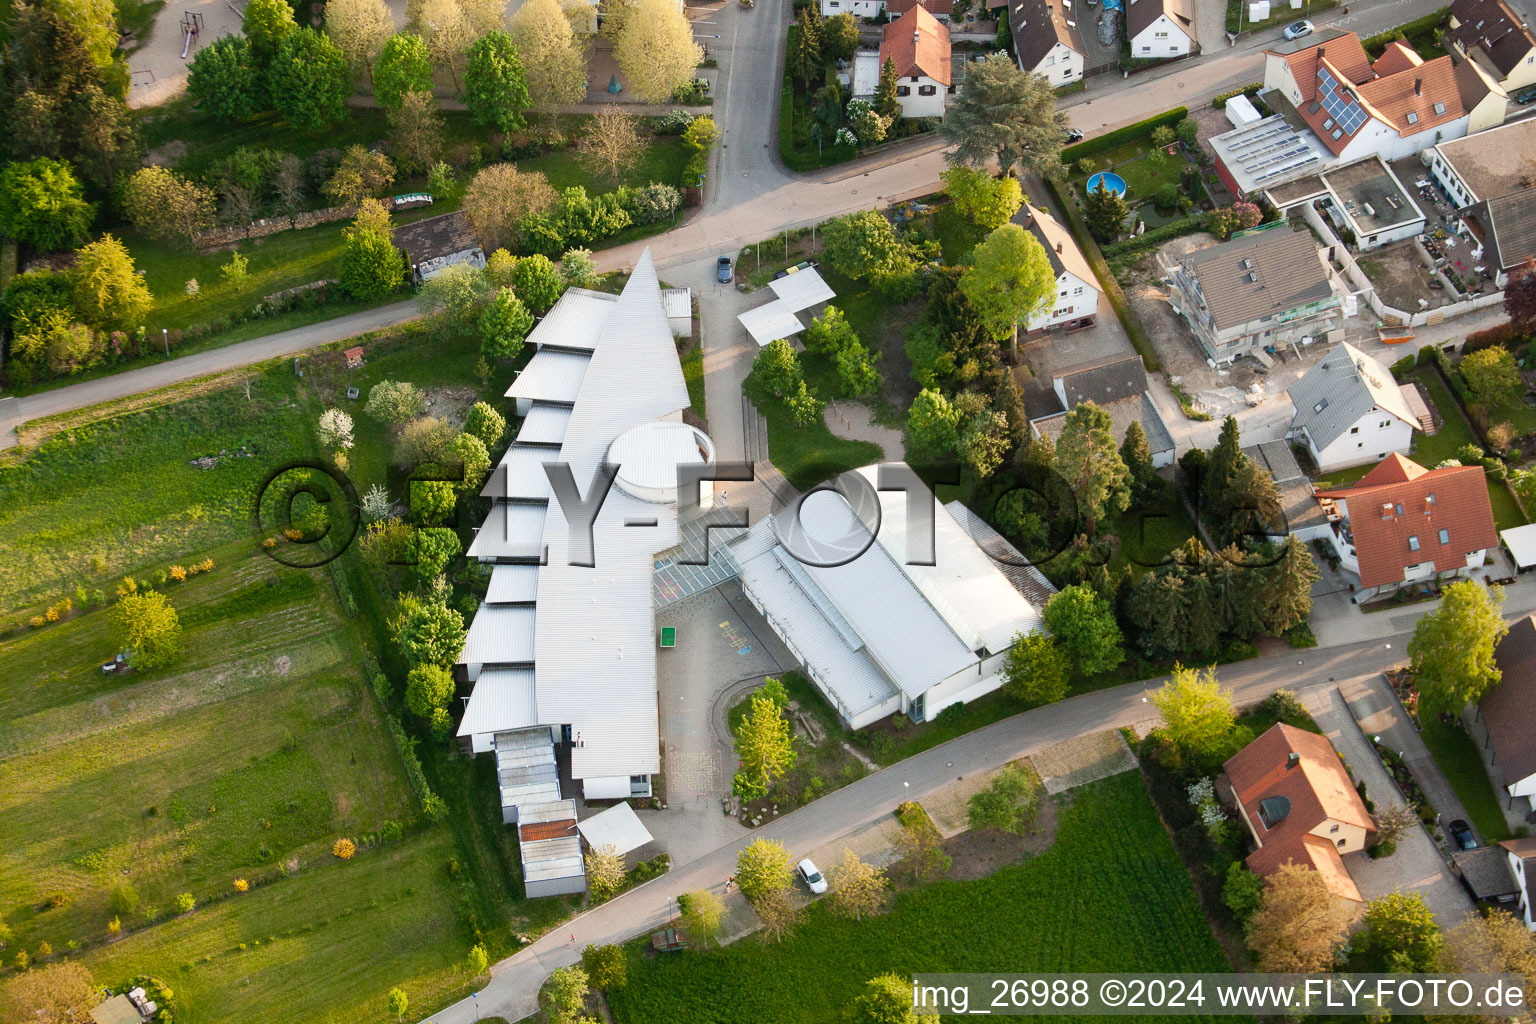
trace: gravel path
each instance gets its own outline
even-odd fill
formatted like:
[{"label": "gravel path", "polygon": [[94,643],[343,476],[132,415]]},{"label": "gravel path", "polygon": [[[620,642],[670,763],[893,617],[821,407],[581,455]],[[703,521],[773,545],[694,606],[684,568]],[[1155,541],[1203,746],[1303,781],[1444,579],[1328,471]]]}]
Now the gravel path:
[{"label": "gravel path", "polygon": [[905,461],[904,437],[901,431],[874,423],[872,419],[872,411],[868,406],[851,402],[830,402],[824,409],[824,418],[827,426],[835,435],[847,439],[874,442],[884,450],[884,461]]}]

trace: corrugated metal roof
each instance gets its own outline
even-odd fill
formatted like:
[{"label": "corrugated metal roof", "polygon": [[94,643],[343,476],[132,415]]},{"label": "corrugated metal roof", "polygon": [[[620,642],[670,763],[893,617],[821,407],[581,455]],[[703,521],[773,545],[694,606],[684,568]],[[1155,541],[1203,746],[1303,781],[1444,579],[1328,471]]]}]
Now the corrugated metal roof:
[{"label": "corrugated metal roof", "polygon": [[554,801],[525,804],[519,808],[519,824],[537,822],[575,820],[577,816],[574,798]]},{"label": "corrugated metal roof", "polygon": [[525,665],[533,662],[535,628],[537,616],[536,608],[530,606],[482,604],[471,622],[459,662],[469,665]]},{"label": "corrugated metal roof", "polygon": [[662,290],[661,295],[665,312],[669,319],[675,318],[680,319],[692,317],[691,298],[691,289],[684,287],[682,288],[671,288]]},{"label": "corrugated metal roof", "polygon": [[620,856],[641,847],[652,841],[652,836],[628,803],[621,802],[578,823],[580,833],[590,848],[596,850],[606,846],[612,846]]},{"label": "corrugated metal roof", "polygon": [[537,724],[533,673],[531,669],[485,669],[480,672],[468,701],[457,735],[462,737],[529,727]]},{"label": "corrugated metal roof", "polygon": [[955,520],[975,541],[980,549],[992,560],[1002,574],[1035,608],[1040,609],[1057,591],[1040,570],[999,533],[957,499],[944,505]]},{"label": "corrugated metal roof", "polygon": [[568,407],[535,403],[518,428],[516,440],[528,444],[559,444],[563,439],[571,411]]},{"label": "corrugated metal roof", "polygon": [[552,879],[584,876],[584,866],[579,836],[521,843],[522,872],[525,883]]},{"label": "corrugated metal roof", "polygon": [[485,601],[490,604],[528,603],[535,601],[539,568],[535,565],[498,565],[493,567]]},{"label": "corrugated metal roof", "polygon": [[[883,516],[876,540],[967,646],[975,652],[984,646],[989,653],[997,653],[1009,647],[1016,636],[1044,629],[1042,616],[1006,578],[950,513],[929,493],[934,509],[934,566],[908,564],[907,495],[901,491],[879,491]],[[875,486],[876,467],[868,467],[857,471]]]},{"label": "corrugated metal roof", "polygon": [[851,647],[842,634],[818,608],[815,602],[799,587],[776,553],[777,544],[750,554],[773,537],[770,517],[754,524],[749,535],[735,552],[741,563],[741,582],[756,596],[770,622],[781,631],[824,689],[843,705],[850,719],[896,696],[896,688],[865,653]]},{"label": "corrugated metal roof", "polygon": [[[866,651],[909,698],[916,697],[938,682],[976,662],[976,656],[878,541],[852,561],[831,568],[805,565],[806,572],[833,603],[863,639]],[[809,536],[819,538],[868,537],[868,531],[840,494],[827,491],[814,493],[801,504],[800,521]]]},{"label": "corrugated metal roof", "polygon": [[550,741],[547,732],[541,745],[515,749],[496,749],[498,772],[514,772],[553,766],[556,762],[553,745]]},{"label": "corrugated metal roof", "polygon": [[1364,416],[1377,407],[1418,428],[1418,421],[1389,371],[1379,361],[1347,343],[1341,343],[1289,388],[1289,392],[1295,411],[1292,428],[1304,428],[1319,451],[1342,436]]},{"label": "corrugated metal roof", "polygon": [[501,481],[501,491],[493,497],[515,500],[547,501],[552,493],[544,465],[559,461],[559,451],[546,447],[533,447],[515,443],[507,449],[500,463],[505,472]]},{"label": "corrugated metal roof", "polygon": [[568,403],[574,402],[579,391],[591,357],[585,353],[557,351],[538,351],[505,394],[508,398]]},{"label": "corrugated metal roof", "polygon": [[551,780],[502,788],[502,806],[519,808],[531,802],[540,802],[560,799],[561,794],[558,782]]},{"label": "corrugated metal roof", "polygon": [[[544,533],[550,556],[539,577],[535,667],[540,721],[570,725],[579,742],[572,750],[571,771],[574,778],[644,774],[659,771],[656,657],[652,595],[653,555],[678,543],[675,506],[643,503],[614,488],[603,505],[593,529],[596,567],[570,566],[570,530],[557,499],[550,502]],[[561,454],[584,493],[612,441],[630,427],[660,419],[677,419],[689,403],[675,344],[662,307],[653,263],[648,251],[643,254],[603,326],[568,423]],[[626,518],[655,517],[656,527],[626,527]]]},{"label": "corrugated metal roof", "polygon": [[495,503],[467,552],[468,557],[488,559],[499,558],[538,558],[542,549],[546,510],[543,504],[517,504]]},{"label": "corrugated metal roof", "polygon": [[568,288],[552,308],[529,333],[526,341],[538,350],[547,345],[558,347],[590,350],[596,347],[601,328],[618,297],[612,294],[577,288]]},{"label": "corrugated metal roof", "polygon": [[769,286],[776,296],[793,314],[835,298],[835,294],[813,266],[787,273],[784,277],[772,280]]}]

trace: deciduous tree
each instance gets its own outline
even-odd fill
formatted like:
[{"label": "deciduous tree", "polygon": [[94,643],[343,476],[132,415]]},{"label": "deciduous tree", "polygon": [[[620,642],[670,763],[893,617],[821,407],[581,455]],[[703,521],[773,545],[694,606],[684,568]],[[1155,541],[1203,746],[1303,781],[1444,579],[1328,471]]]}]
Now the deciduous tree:
[{"label": "deciduous tree", "polygon": [[906,436],[907,457],[917,463],[937,464],[953,459],[958,443],[959,413],[941,391],[927,387],[917,395],[909,408]]},{"label": "deciduous tree", "polygon": [[95,213],[95,207],[85,200],[81,187],[69,164],[48,158],[39,158],[23,163],[10,163],[0,173],[0,232],[39,250],[52,251],[78,246],[87,238]]},{"label": "deciduous tree", "polygon": [[392,426],[400,426],[426,411],[426,400],[414,384],[404,381],[394,381],[386,379],[378,382],[371,388],[365,406],[365,413]]},{"label": "deciduous tree", "polygon": [[227,35],[214,40],[195,54],[189,68],[187,89],[201,111],[220,120],[247,121],[261,109],[266,95],[261,71],[248,40],[241,36]]},{"label": "deciduous tree", "polygon": [[595,900],[604,901],[617,894],[624,884],[625,879],[624,860],[612,844],[604,844],[596,848],[589,849],[585,857],[585,864],[589,890]]},{"label": "deciduous tree", "polygon": [[429,92],[417,91],[406,94],[398,108],[386,111],[391,133],[391,147],[400,166],[407,171],[418,172],[428,169],[437,161],[443,150],[443,125],[436,99]]},{"label": "deciduous tree", "polygon": [[1016,224],[1006,223],[992,231],[974,250],[972,267],[961,277],[960,288],[994,339],[1003,340],[1013,335],[1021,322],[1048,308],[1056,293],[1056,278],[1044,249],[1032,235]]},{"label": "deciduous tree", "polygon": [[941,174],[945,189],[956,209],[979,227],[990,232],[1006,224],[1018,211],[1025,201],[1019,180],[1009,174],[997,179],[984,171],[963,164],[951,167]]},{"label": "deciduous tree", "polygon": [[511,163],[499,163],[482,168],[475,176],[465,191],[462,207],[481,242],[488,249],[498,248],[515,237],[517,224],[526,217],[546,211],[558,205],[559,197],[541,172],[521,172]]},{"label": "deciduous tree", "polygon": [[636,96],[646,103],[667,103],[677,89],[691,79],[694,70],[703,59],[703,50],[695,40],[692,28],[679,7],[671,0],[630,0],[629,10],[614,46],[614,57]]},{"label": "deciduous tree", "polygon": [[482,354],[488,359],[515,359],[522,349],[525,338],[534,325],[534,319],[511,288],[500,288],[481,314],[479,321]]},{"label": "deciduous tree", "polygon": [[940,131],[954,146],[945,156],[949,163],[986,167],[995,159],[1001,173],[1008,175],[1016,166],[1050,178],[1062,173],[1058,154],[1068,122],[1066,116],[1056,112],[1054,90],[1043,76],[1021,71],[1007,54],[997,52],[970,64],[956,96],[948,104]]},{"label": "deciduous tree", "polygon": [[119,648],[132,651],[132,664],[139,669],[160,668],[173,662],[180,653],[182,632],[177,613],[164,594],[151,590],[144,590],[124,596],[113,611],[114,641]]},{"label": "deciduous tree", "polygon": [[1494,658],[1495,648],[1509,629],[1499,613],[1505,595],[1500,587],[1486,588],[1475,580],[1461,580],[1445,587],[1439,608],[1420,617],[1407,647],[1416,686],[1426,710],[1459,713],[1467,703],[1478,701],[1488,689],[1501,680],[1502,674]]},{"label": "deciduous tree", "polygon": [[353,224],[343,231],[343,242],[338,279],[342,289],[353,297],[366,300],[375,300],[398,290],[406,278],[406,262],[404,254],[394,246],[389,227],[389,214],[377,200],[365,199]]},{"label": "deciduous tree", "polygon": [[1524,1005],[1529,1006],[1536,995],[1536,938],[1515,915],[1495,911],[1486,914],[1471,912],[1448,934],[1449,946],[1453,962],[1463,971],[1493,974],[1511,973],[1523,976],[1525,982]]},{"label": "deciduous tree", "polygon": [[684,929],[695,942],[704,946],[711,944],[718,935],[725,910],[724,904],[720,897],[708,890],[696,890],[679,898]]},{"label": "deciduous tree", "polygon": [[429,720],[437,709],[446,707],[453,697],[455,685],[450,672],[444,667],[434,664],[421,664],[411,669],[407,677],[405,697],[407,708],[418,717]]},{"label": "deciduous tree", "polygon": [[1130,494],[1129,472],[1116,447],[1110,414],[1091,401],[1085,401],[1067,413],[1060,438],[1057,443],[1056,469],[1077,498],[1079,513],[1084,516],[1086,533],[1090,538],[1096,535],[1097,521],[1106,515],[1118,514],[1128,507]]},{"label": "deciduous tree", "polygon": [[1536,258],[1527,257],[1523,264],[1511,271],[1509,280],[1504,293],[1504,308],[1509,320],[1521,330],[1527,333],[1536,332]]},{"label": "deciduous tree", "polygon": [[493,126],[504,133],[510,133],[524,126],[524,114],[531,102],[522,64],[510,36],[505,31],[495,30],[477,39],[469,49],[464,79],[464,101],[476,124]]},{"label": "deciduous tree", "polygon": [[537,315],[542,315],[552,308],[565,288],[559,272],[552,262],[540,253],[518,259],[512,273],[515,290],[526,306]]},{"label": "deciduous tree", "polygon": [[558,0],[528,0],[512,16],[509,33],[522,63],[529,93],[536,107],[544,108],[559,104],[582,102],[586,93],[586,44],[575,33]]},{"label": "deciduous tree", "polygon": [[268,72],[268,82],[274,105],[292,127],[304,132],[320,132],[347,119],[346,99],[352,92],[346,59],[332,41],[312,28],[304,27],[290,33],[284,38]]},{"label": "deciduous tree", "polygon": [[412,599],[402,601],[402,609],[394,624],[394,637],[411,665],[428,665],[451,666],[463,648],[465,630],[461,614],[439,600]]},{"label": "deciduous tree", "polygon": [[447,267],[425,282],[418,294],[417,303],[423,314],[430,318],[437,330],[467,336],[475,330],[489,294],[489,284],[480,270],[468,264],[456,264]]},{"label": "deciduous tree", "polygon": [[494,408],[483,400],[472,405],[466,416],[465,431],[479,438],[487,449],[492,449],[498,444],[504,433],[506,425],[505,418]]},{"label": "deciduous tree", "polygon": [[591,250],[577,247],[569,249],[561,257],[560,272],[566,287],[592,288],[598,282],[598,271]]},{"label": "deciduous tree", "polygon": [[387,191],[394,180],[396,168],[385,154],[367,149],[360,145],[351,145],[344,151],[335,172],[322,188],[326,196],[339,206],[355,206],[367,198],[375,197]]},{"label": "deciduous tree", "polygon": [[878,284],[882,280],[911,273],[916,262],[910,247],[896,235],[889,221],[878,212],[866,210],[831,219],[823,224],[823,253],[827,261],[834,269],[855,280],[870,279]]},{"label": "deciduous tree", "polygon": [[1123,637],[1115,620],[1112,605],[1085,583],[1063,588],[1047,602],[1043,612],[1045,623],[1063,652],[1081,675],[1087,676],[1115,669],[1124,658]]},{"label": "deciduous tree", "polygon": [[789,852],[776,840],[758,838],[746,845],[738,854],[736,883],[749,902],[755,906],[790,888],[792,882]]},{"label": "deciduous tree", "polygon": [[130,329],[139,325],[153,304],[153,298],[143,280],[136,272],[133,259],[122,242],[109,234],[77,250],[75,263],[70,273],[75,309],[80,319],[88,325],[101,329]]},{"label": "deciduous tree", "polygon": [[1439,925],[1418,891],[1393,891],[1370,901],[1365,912],[1365,930],[1353,940],[1352,945],[1372,960],[1372,967],[1378,970],[1405,973],[1433,971],[1445,966],[1446,941]]},{"label": "deciduous tree", "polygon": [[1488,409],[1501,405],[1519,391],[1524,385],[1523,379],[1512,355],[1503,345],[1495,345],[1470,354],[1463,358],[1458,368],[1477,402]]},{"label": "deciduous tree", "polygon": [[420,4],[410,3],[407,9],[407,23],[409,31],[421,37],[435,65],[448,71],[455,90],[459,88],[461,67],[466,53],[476,38],[459,0],[421,0]]},{"label": "deciduous tree", "polygon": [[434,74],[433,59],[425,43],[419,36],[409,33],[399,33],[391,36],[383,45],[373,70],[372,85],[373,95],[380,106],[387,110],[399,107],[406,95],[415,92],[431,92]]},{"label": "deciduous tree", "polygon": [[969,798],[967,809],[969,826],[976,831],[989,829],[1013,833],[1021,837],[1034,830],[1039,808],[1040,797],[1037,778],[1030,772],[1016,764],[1008,764],[997,772],[986,787]]},{"label": "deciduous tree", "polygon": [[573,965],[556,969],[552,972],[540,996],[551,1024],[578,1024],[585,1011],[585,1001],[590,985],[588,975],[582,967]]},{"label": "deciduous tree", "polygon": [[854,1002],[853,1012],[855,1024],[918,1024],[919,1018],[914,1010],[912,986],[907,980],[894,972],[875,976],[866,983],[864,991]]},{"label": "deciduous tree", "polygon": [[765,796],[779,780],[794,766],[796,759],[792,731],[778,704],[766,697],[754,695],[750,698],[749,710],[733,732],[740,766],[733,779],[733,790],[744,799],[751,800]]},{"label": "deciduous tree", "polygon": [[842,861],[828,872],[828,900],[830,908],[840,915],[858,920],[876,914],[884,904],[889,883],[884,870],[864,862],[850,849],[845,848]]},{"label": "deciduous tree", "polygon": [[1266,878],[1264,894],[1247,927],[1248,944],[1256,953],[1260,970],[1268,972],[1314,973],[1328,970],[1333,963],[1335,951],[1346,935],[1347,917],[1339,902],[1329,890],[1321,874],[1310,867],[1288,862]]},{"label": "deciduous tree", "polygon": [[640,131],[640,120],[615,104],[605,104],[586,123],[577,146],[584,161],[593,173],[603,173],[616,180],[636,162],[646,145]]},{"label": "deciduous tree", "polygon": [[245,5],[242,23],[242,35],[249,42],[252,55],[258,69],[264,73],[275,59],[283,43],[297,28],[292,7],[284,0],[251,0]]},{"label": "deciduous tree", "polygon": [[1230,692],[1221,688],[1214,667],[1201,670],[1176,665],[1170,681],[1151,694],[1151,701],[1162,717],[1161,733],[1167,742],[1197,759],[1212,763],[1230,753],[1236,719]]},{"label": "deciduous tree", "polygon": [[1009,697],[1035,704],[1051,703],[1065,697],[1068,691],[1069,659],[1050,635],[1038,632],[1017,637],[1010,649],[1003,669],[1004,679],[1003,690]]},{"label": "deciduous tree", "polygon": [[591,985],[606,991],[613,991],[624,987],[627,982],[627,959],[623,946],[611,945],[588,945],[582,952],[582,968],[587,971]]},{"label": "deciduous tree", "polygon": [[360,81],[370,73],[386,42],[395,32],[394,19],[383,0],[328,0],[324,12],[324,23],[326,31],[345,57],[354,80]]}]

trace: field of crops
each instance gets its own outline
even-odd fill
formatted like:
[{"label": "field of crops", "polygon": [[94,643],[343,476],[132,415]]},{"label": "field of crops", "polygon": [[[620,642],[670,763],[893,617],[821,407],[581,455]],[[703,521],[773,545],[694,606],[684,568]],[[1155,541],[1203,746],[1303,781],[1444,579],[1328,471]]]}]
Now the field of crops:
[{"label": "field of crops", "polygon": [[1073,792],[1075,799],[1061,817],[1056,845],[1037,857],[973,883],[944,882],[903,893],[888,913],[859,923],[839,918],[814,905],[789,937],[776,945],[753,937],[722,950],[652,960],[632,948],[628,986],[609,997],[619,1024],[711,1024],[746,1020],[792,1024],[841,1021],[866,980],[881,973],[1075,971],[1227,971],[1231,969],[1201,913],[1193,888],[1156,814],[1138,773],[1130,771]]}]

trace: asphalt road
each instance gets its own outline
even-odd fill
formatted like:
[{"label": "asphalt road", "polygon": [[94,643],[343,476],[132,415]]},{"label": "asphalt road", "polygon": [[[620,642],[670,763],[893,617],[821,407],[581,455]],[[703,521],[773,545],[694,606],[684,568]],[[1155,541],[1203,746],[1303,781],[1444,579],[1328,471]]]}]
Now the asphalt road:
[{"label": "asphalt road", "polygon": [[[780,840],[795,857],[837,840],[888,814],[905,799],[919,800],[974,772],[990,769],[1072,738],[1108,729],[1147,723],[1156,717],[1144,697],[1162,682],[1153,680],[1086,694],[1014,716],[897,763],[784,816],[757,830],[751,837],[729,844],[589,911],[493,967],[489,984],[477,994],[427,1018],[435,1024],[470,1024],[481,1016],[501,1016],[514,1022],[537,1010],[537,992],[551,970],[577,962],[585,945],[617,943],[663,925],[673,915],[678,894],[721,885],[733,872],[738,851],[753,838]],[[1221,668],[1220,677],[1238,705],[1256,702],[1280,687],[1300,691],[1378,672],[1404,659],[1408,633],[1333,648],[1294,652]]]}]

